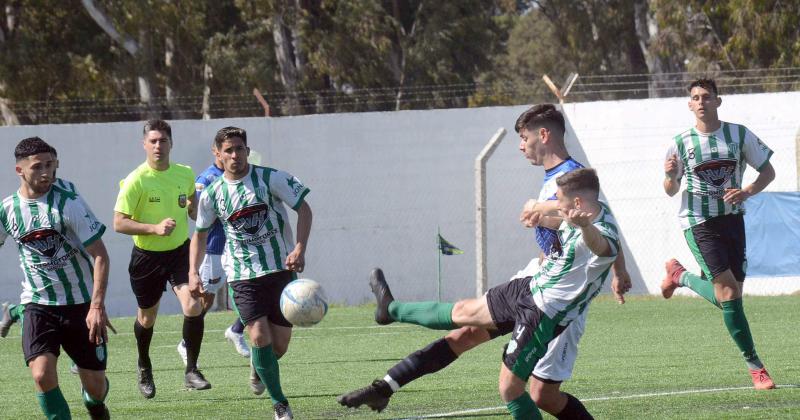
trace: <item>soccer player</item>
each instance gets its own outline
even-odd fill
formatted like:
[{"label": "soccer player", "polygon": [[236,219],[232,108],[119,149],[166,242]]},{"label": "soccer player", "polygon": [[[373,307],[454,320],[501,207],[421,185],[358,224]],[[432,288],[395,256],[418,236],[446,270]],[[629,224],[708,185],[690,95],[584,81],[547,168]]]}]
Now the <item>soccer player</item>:
[{"label": "soccer player", "polygon": [[[535,268],[549,255],[557,254],[561,249],[556,230],[562,221],[557,215],[556,180],[564,174],[584,166],[571,158],[564,144],[565,123],[563,115],[551,104],[541,104],[528,109],[520,115],[514,127],[520,136],[519,149],[532,165],[545,167],[544,183],[540,191],[538,202],[531,200],[526,204],[521,216],[522,223],[527,227],[535,227],[537,243],[542,251],[539,259],[531,261]],[[447,366],[463,353],[487,341],[510,332],[513,322],[490,331],[475,327],[463,327],[453,331],[426,347],[411,354],[391,368],[383,379],[378,379],[368,386],[338,397],[340,404],[350,407],[357,407],[364,404],[377,411],[382,411],[388,404],[390,396],[401,387],[420,377],[437,371]],[[570,377],[577,357],[578,343],[584,331],[587,311],[583,311],[575,321],[549,345],[549,350],[536,366],[531,379],[531,394],[538,407],[559,418],[570,419],[591,417],[582,404],[573,396],[560,390],[561,383]],[[625,268],[624,259],[621,250],[613,267],[612,289],[620,303],[624,303],[623,294],[630,289],[630,277]],[[377,284],[372,281],[373,291],[377,293]]]},{"label": "soccer player", "polygon": [[451,329],[463,326],[472,326],[495,332],[512,323],[512,337],[504,352],[499,381],[500,394],[513,417],[522,419],[541,418],[539,410],[524,387],[539,360],[547,351],[549,342],[565,330],[587,307],[592,299],[599,294],[619,250],[618,230],[613,215],[605,204],[598,201],[599,182],[594,170],[583,168],[565,174],[557,179],[557,197],[558,206],[564,220],[558,231],[561,250],[547,256],[541,268],[536,257],[510,281],[492,288],[481,298],[462,300],[456,303],[424,302],[399,302],[394,300],[380,269],[373,270],[372,281],[377,287],[379,297],[378,316],[387,323],[395,321],[414,324],[433,329]]},{"label": "soccer player", "polygon": [[[209,231],[206,252],[200,268],[200,275],[202,282],[203,296],[202,294],[203,314],[210,310],[214,302],[215,296],[220,287],[226,284],[224,271],[222,267],[221,257],[225,244],[225,238],[221,223],[217,220]],[[250,358],[250,351],[243,335],[244,327],[237,315],[234,322],[224,331],[224,337],[233,344],[237,352],[244,357]],[[221,160],[215,156],[215,161],[195,178],[196,198],[199,199],[200,193],[223,173]],[[177,349],[186,365],[186,350],[185,343],[182,339]],[[212,154],[216,148],[212,145]]]},{"label": "soccer player", "polygon": [[143,131],[143,147],[146,153],[146,161],[129,174],[122,182],[114,209],[114,231],[133,236],[134,243],[129,269],[131,287],[137,300],[138,308],[134,328],[138,352],[138,387],[144,398],[153,398],[156,392],[149,351],[160,300],[168,281],[178,299],[184,315],[183,332],[187,353],[184,381],[186,388],[200,390],[209,389],[211,385],[197,368],[197,361],[203,336],[204,324],[201,301],[190,292],[188,282],[189,247],[188,232],[188,217],[195,218],[195,197],[194,174],[190,167],[170,162],[169,156],[173,143],[170,124],[162,120],[150,120],[145,123]]},{"label": "soccer player", "polygon": [[[215,137],[215,153],[223,163],[224,173],[202,191],[199,201],[196,229],[191,242],[189,277],[193,293],[202,293],[199,268],[207,243],[208,231],[218,219],[222,224],[226,237],[225,257],[223,262],[234,303],[251,340],[251,359],[257,373],[270,395],[276,420],[293,419],[292,411],[281,387],[278,360],[288,349],[292,327],[280,311],[279,300],[283,288],[296,277],[295,272],[302,272],[305,265],[305,252],[312,221],[312,211],[304,198],[310,191],[297,178],[283,171],[249,164],[246,130],[234,127],[226,127],[219,130]],[[294,243],[284,203],[297,212],[297,239]]]},{"label": "soccer player", "polygon": [[[745,233],[742,205],[749,197],[762,191],[775,177],[775,172],[769,160],[773,152],[754,134],[744,126],[721,121],[717,115],[721,102],[715,82],[709,79],[699,79],[689,85],[689,108],[696,118],[695,126],[675,137],[669,147],[664,166],[666,176],[662,186],[669,196],[674,196],[680,190],[682,177],[686,176],[686,187],[682,193],[679,219],[687,242],[702,271],[700,275],[688,272],[675,258],[666,263],[667,274],[661,285],[663,297],[669,299],[677,287],[688,287],[721,310],[724,323],[734,342],[742,353],[756,389],[773,389],[775,385],[757,354],[742,302],[742,290],[746,272]],[[742,177],[747,164],[760,172],[753,183],[743,187]]]},{"label": "soccer player", "polygon": [[26,364],[30,367],[41,408],[47,418],[71,418],[70,410],[58,384],[56,367],[61,347],[78,365],[84,403],[92,419],[108,419],[110,414],[104,403],[109,387],[105,372],[107,357],[106,345],[108,320],[104,305],[109,269],[109,258],[102,239],[105,227],[94,215],[83,199],[71,192],[54,185],[57,162],[52,148],[39,137],[22,139],[15,149],[16,170],[21,182],[19,190],[3,200],[0,210],[0,246],[10,236],[19,246],[19,255],[24,277],[20,308],[24,305],[22,341]]}]

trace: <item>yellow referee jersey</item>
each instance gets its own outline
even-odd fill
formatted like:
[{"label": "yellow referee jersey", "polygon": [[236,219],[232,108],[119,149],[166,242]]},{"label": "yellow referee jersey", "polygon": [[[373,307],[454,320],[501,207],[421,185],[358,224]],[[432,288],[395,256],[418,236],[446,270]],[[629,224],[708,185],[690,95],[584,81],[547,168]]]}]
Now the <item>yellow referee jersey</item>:
[{"label": "yellow referee jersey", "polygon": [[120,182],[120,189],[114,209],[117,212],[128,215],[137,222],[148,224],[157,224],[166,218],[171,218],[175,220],[176,226],[169,236],[147,235],[133,235],[134,244],[139,248],[150,251],[169,251],[177,248],[188,239],[188,200],[195,191],[194,180],[195,176],[191,168],[185,165],[170,163],[170,167],[164,171],[159,171],[151,168],[145,161]]}]

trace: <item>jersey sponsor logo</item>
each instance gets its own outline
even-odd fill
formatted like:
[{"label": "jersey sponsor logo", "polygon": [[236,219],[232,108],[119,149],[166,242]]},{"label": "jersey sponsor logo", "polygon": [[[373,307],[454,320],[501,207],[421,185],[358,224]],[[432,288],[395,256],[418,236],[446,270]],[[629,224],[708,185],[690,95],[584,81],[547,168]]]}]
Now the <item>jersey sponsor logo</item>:
[{"label": "jersey sponsor logo", "polygon": [[59,232],[49,227],[34,230],[20,237],[19,241],[25,246],[41,256],[49,258],[53,258],[63,246],[65,240]]},{"label": "jersey sponsor logo", "polygon": [[185,208],[187,204],[187,195],[185,194],[180,194],[178,198],[178,204],[181,208]]},{"label": "jersey sponsor logo", "polygon": [[156,196],[152,196],[148,198],[148,201],[151,203],[159,203],[161,202],[160,197]]},{"label": "jersey sponsor logo", "polygon": [[236,231],[250,235],[256,235],[262,228],[267,221],[268,206],[263,203],[258,203],[238,210],[226,219]]},{"label": "jersey sponsor logo", "polygon": [[727,184],[735,172],[737,164],[736,159],[717,159],[704,162],[694,167],[693,171],[701,180],[718,188],[722,187]]}]

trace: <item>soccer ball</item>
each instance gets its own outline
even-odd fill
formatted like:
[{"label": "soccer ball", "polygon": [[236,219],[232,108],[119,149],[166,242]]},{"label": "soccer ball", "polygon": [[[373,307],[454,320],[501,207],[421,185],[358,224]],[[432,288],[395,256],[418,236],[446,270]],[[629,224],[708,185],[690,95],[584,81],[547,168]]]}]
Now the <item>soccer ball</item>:
[{"label": "soccer ball", "polygon": [[328,306],[325,294],[320,284],[313,280],[309,279],[298,279],[289,283],[283,290],[280,297],[280,308],[285,318],[291,323],[296,326],[305,327],[309,327],[314,325],[321,321],[327,312]]}]

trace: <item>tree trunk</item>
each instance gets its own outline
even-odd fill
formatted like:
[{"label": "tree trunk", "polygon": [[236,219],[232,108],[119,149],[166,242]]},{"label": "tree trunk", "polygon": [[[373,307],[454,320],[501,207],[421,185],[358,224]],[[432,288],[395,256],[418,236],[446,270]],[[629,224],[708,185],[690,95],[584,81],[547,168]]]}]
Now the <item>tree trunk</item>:
[{"label": "tree trunk", "polygon": [[3,125],[10,126],[19,125],[19,120],[15,113],[10,107],[6,98],[0,97],[0,114],[3,119]]},{"label": "tree trunk", "polygon": [[285,12],[293,8],[284,0],[276,9],[276,13],[272,20],[272,31],[275,44],[275,52],[280,71],[281,80],[286,92],[286,97],[284,98],[285,108],[282,112],[287,115],[296,115],[302,112],[301,106],[298,97],[299,76],[296,61],[295,51],[293,45],[293,38],[291,29],[285,22]]},{"label": "tree trunk", "polygon": [[204,66],[204,73],[203,71],[204,81],[203,97],[202,108],[202,120],[211,120],[210,111],[210,98],[211,90],[210,83],[213,77],[213,72],[211,67],[207,62]]},{"label": "tree trunk", "polygon": [[652,98],[667,96],[671,96],[672,90],[675,86],[676,76],[668,74],[674,71],[676,66],[672,65],[670,58],[662,58],[652,47],[653,40],[658,34],[658,27],[654,17],[649,8],[648,0],[635,0],[634,7],[634,19],[635,29],[640,49],[650,74],[650,80],[648,84],[648,96]]}]

